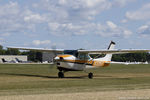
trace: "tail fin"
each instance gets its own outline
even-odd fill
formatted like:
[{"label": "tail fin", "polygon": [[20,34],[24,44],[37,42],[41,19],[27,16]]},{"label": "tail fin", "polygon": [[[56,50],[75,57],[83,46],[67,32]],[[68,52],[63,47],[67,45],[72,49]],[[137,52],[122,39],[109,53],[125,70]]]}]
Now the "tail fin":
[{"label": "tail fin", "polygon": [[[106,61],[111,61],[112,55],[113,54],[106,54],[105,57],[99,59]],[[115,42],[111,41],[111,43],[109,45],[108,50],[113,50],[115,47]]]},{"label": "tail fin", "polygon": [[109,44],[108,50],[113,50],[115,47],[115,42],[111,41],[110,46]]},{"label": "tail fin", "polygon": [[21,62],[22,61],[17,58],[15,58],[17,62]]},{"label": "tail fin", "polygon": [[3,57],[2,59],[3,63],[7,62]]}]

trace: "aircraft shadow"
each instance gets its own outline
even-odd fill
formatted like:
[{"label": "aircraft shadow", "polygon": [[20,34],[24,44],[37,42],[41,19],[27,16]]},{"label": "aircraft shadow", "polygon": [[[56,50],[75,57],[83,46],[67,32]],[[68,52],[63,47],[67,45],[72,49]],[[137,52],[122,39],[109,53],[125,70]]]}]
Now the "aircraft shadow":
[{"label": "aircraft shadow", "polygon": [[[47,78],[55,79],[59,79],[58,76],[49,76],[39,75],[35,75],[31,74],[33,75],[29,74],[21,74],[7,73],[0,73],[0,75],[6,75],[19,76],[23,76],[30,77],[34,77]],[[67,78],[74,79],[81,79],[86,77],[88,76],[74,76],[70,77],[64,77],[63,79]]]},{"label": "aircraft shadow", "polygon": [[108,77],[112,77],[114,76],[104,75],[98,75],[95,77],[103,77],[101,78],[106,77],[107,78]]}]

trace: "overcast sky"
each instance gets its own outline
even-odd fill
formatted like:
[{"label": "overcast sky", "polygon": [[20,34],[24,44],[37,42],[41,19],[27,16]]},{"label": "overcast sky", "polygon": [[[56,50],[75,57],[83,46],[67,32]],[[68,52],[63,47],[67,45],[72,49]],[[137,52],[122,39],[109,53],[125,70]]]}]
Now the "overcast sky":
[{"label": "overcast sky", "polygon": [[135,48],[136,49],[150,49],[150,0],[0,0],[0,44],[4,46],[30,47],[51,48],[55,46],[58,48],[71,49],[85,48],[86,49],[105,49],[108,45],[111,40],[115,41],[117,45],[116,48],[121,49]]}]

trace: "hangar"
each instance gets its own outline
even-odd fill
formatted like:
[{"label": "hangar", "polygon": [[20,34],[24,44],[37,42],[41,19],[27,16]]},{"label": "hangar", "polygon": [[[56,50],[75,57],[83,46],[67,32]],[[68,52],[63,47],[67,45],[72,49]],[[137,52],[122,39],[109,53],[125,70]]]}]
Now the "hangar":
[{"label": "hangar", "polygon": [[52,62],[54,57],[55,57],[55,54],[54,53],[44,52],[42,54],[42,62],[47,62],[45,61],[50,62]]}]

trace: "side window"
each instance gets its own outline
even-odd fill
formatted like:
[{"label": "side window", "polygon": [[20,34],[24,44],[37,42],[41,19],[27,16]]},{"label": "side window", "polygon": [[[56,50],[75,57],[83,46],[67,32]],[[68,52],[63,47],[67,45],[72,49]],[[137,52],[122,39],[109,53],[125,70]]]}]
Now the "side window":
[{"label": "side window", "polygon": [[79,54],[78,58],[82,60],[86,60],[91,58],[87,55],[89,54],[80,53],[82,54]]},{"label": "side window", "polygon": [[79,54],[79,59],[84,60],[85,59],[84,54]]}]

